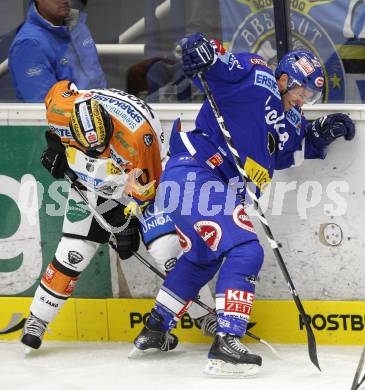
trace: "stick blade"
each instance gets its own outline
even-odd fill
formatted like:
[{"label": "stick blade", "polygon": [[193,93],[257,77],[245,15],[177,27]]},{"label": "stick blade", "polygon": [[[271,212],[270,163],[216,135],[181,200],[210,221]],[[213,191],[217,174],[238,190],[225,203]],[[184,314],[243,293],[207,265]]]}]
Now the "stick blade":
[{"label": "stick blade", "polygon": [[364,374],[364,378],[359,382],[360,375],[364,366],[365,360],[365,347],[364,347],[356,370],[351,388],[351,390],[357,390],[364,381],[365,380],[365,376]]}]

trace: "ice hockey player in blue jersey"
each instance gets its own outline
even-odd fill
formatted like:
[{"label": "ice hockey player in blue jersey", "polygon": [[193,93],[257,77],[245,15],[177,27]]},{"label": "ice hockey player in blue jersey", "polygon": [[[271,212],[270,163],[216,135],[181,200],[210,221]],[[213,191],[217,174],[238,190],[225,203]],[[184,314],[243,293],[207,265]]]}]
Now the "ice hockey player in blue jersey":
[{"label": "ice hockey player in blue jersey", "polygon": [[[131,354],[132,358],[147,349],[156,348],[165,351],[176,348],[178,338],[170,332],[203,285],[210,281],[217,272],[216,295],[217,329],[216,335],[208,355],[207,374],[225,376],[247,376],[256,374],[262,363],[261,357],[250,352],[240,341],[245,334],[254,301],[255,283],[263,262],[263,250],[244,206],[244,192],[238,184],[239,173],[208,101],[204,101],[196,119],[194,131],[180,132],[179,120],[175,121],[170,141],[170,159],[163,174],[160,186],[160,200],[175,223],[184,254],[166,279],[156,298],[156,303],[144,328],[134,341],[135,347]],[[350,141],[355,136],[355,128],[351,119],[345,114],[332,114],[308,123],[302,114],[301,107],[304,103],[313,103],[321,97],[325,81],[320,61],[310,52],[298,51],[290,52],[281,59],[274,75],[263,59],[259,55],[248,53],[234,54],[227,52],[215,41],[209,41],[199,32],[181,40],[183,70],[201,88],[197,73],[203,73],[220,110],[246,172],[259,195],[270,181],[275,169],[290,168],[301,156],[307,159],[324,158],[329,144],[341,136]],[[175,198],[174,207],[171,207],[171,198]],[[169,185],[171,192],[164,191]]]}]

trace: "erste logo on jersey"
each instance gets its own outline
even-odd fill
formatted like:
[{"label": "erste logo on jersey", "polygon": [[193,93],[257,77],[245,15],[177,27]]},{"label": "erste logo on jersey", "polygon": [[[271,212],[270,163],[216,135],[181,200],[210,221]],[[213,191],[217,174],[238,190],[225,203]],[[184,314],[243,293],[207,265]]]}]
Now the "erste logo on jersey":
[{"label": "erste logo on jersey", "polygon": [[194,224],[195,230],[204,241],[209,248],[213,251],[217,251],[222,235],[222,230],[219,224],[215,222],[211,221],[199,221]]},{"label": "erste logo on jersey", "polygon": [[286,113],[286,118],[289,123],[296,129],[296,132],[299,136],[301,129],[301,119],[302,121],[301,113],[294,107],[293,107],[288,111]]},{"label": "erste logo on jersey", "polygon": [[255,79],[254,84],[258,86],[263,87],[270,91],[272,93],[279,99],[281,99],[281,97],[275,77],[269,73],[261,70],[256,70],[255,75]]}]

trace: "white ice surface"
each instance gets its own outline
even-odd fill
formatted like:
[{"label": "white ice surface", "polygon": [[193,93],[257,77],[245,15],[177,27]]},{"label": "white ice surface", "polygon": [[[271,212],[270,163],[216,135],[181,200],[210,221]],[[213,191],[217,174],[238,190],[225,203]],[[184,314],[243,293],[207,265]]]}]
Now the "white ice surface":
[{"label": "white ice surface", "polygon": [[318,346],[318,357],[323,372],[319,372],[309,361],[306,345],[275,345],[281,356],[281,360],[276,359],[266,347],[260,344],[250,344],[251,352],[259,354],[263,357],[263,366],[258,376],[248,379],[211,378],[204,375],[202,370],[207,361],[208,345],[195,345],[184,343],[178,346],[176,350],[166,353],[157,353],[144,356],[137,361],[126,358],[132,346],[126,343],[76,343],[44,342],[41,349],[25,357],[23,347],[17,342],[0,342],[0,390],[20,389],[25,390],[91,390],[95,389],[110,390],[180,390],[246,390],[350,390],[355,371],[361,354],[362,347]]}]

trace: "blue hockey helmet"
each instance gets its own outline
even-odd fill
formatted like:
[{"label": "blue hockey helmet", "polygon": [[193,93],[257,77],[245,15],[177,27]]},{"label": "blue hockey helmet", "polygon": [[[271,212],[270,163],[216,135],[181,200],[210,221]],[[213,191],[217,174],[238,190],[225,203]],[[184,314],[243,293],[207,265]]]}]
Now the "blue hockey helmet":
[{"label": "blue hockey helmet", "polygon": [[292,51],[285,54],[279,62],[275,72],[275,77],[278,79],[284,73],[288,75],[287,91],[288,91],[297,86],[301,86],[308,90],[310,93],[305,99],[306,103],[311,104],[315,103],[321,97],[324,86],[324,73],[320,61],[313,53],[306,51],[299,50],[297,51]]}]

